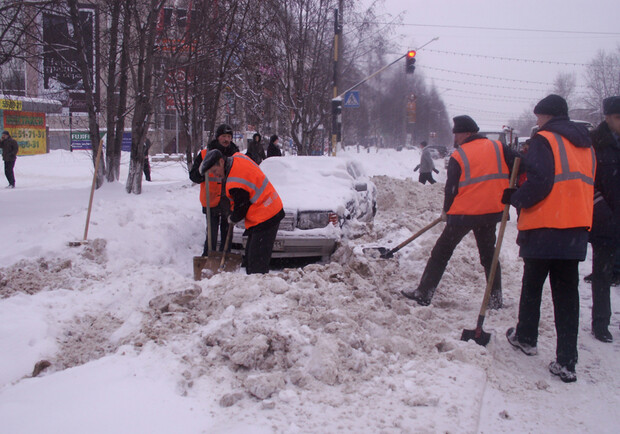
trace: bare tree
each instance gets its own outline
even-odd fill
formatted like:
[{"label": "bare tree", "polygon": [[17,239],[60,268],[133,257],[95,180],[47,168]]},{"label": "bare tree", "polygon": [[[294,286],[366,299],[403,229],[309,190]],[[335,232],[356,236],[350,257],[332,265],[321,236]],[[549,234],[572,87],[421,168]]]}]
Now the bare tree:
[{"label": "bare tree", "polygon": [[[77,55],[77,65],[80,71],[82,77],[89,120],[89,128],[93,153],[93,162],[95,163],[96,156],[99,152],[99,148],[102,144],[99,139],[99,127],[93,92],[94,86],[92,82],[93,78],[98,72],[96,69],[96,65],[90,64],[88,60],[82,27],[82,19],[80,16],[77,0],[67,0],[69,11],[69,16],[74,29],[74,38],[75,48]],[[99,160],[99,163],[96,180],[96,188],[98,188],[103,184],[105,177],[105,162]]]},{"label": "bare tree", "polygon": [[130,12],[130,23],[133,35],[135,39],[134,44],[131,48],[134,55],[135,64],[131,63],[130,68],[135,100],[132,123],[132,141],[129,170],[125,188],[128,193],[141,194],[142,176],[144,157],[143,147],[148,132],[150,117],[153,111],[154,81],[156,50],[155,42],[157,18],[166,0],[128,0]]},{"label": "bare tree", "polygon": [[618,46],[615,52],[607,53],[603,50],[599,51],[594,59],[588,65],[585,78],[588,91],[584,98],[584,102],[592,115],[597,120],[602,119],[602,101],[607,97],[620,94],[620,46]]},{"label": "bare tree", "polygon": [[554,81],[554,86],[552,92],[563,97],[567,102],[569,107],[573,106],[577,84],[576,76],[574,73],[564,72],[560,72],[556,77]]}]

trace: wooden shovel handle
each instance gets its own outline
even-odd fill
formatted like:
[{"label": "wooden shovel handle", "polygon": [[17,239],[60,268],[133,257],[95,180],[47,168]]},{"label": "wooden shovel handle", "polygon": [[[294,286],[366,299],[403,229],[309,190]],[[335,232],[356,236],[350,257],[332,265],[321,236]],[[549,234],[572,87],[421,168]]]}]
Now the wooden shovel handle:
[{"label": "wooden shovel handle", "polygon": [[[510,205],[509,203],[505,205],[503,212],[493,257],[483,301],[481,307],[479,316],[483,319],[485,315],[490,297],[490,295],[496,272],[500,252],[506,225],[509,213]],[[514,161],[509,184],[510,188],[514,188],[516,184],[516,181],[520,164],[520,157],[516,157]]]}]

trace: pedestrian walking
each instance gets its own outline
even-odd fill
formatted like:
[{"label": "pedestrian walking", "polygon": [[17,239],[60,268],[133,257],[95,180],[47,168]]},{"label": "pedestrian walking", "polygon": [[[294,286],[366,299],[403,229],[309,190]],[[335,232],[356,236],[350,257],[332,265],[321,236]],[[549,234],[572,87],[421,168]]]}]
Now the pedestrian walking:
[{"label": "pedestrian walking", "polygon": [[[471,117],[464,115],[453,118],[454,125],[453,130],[456,150],[451,155],[448,166],[443,211],[446,225],[432,250],[418,286],[415,290],[403,290],[402,294],[422,305],[429,305],[454,250],[464,236],[473,231],[477,244],[481,263],[488,278],[494,253],[496,239],[495,229],[502,216],[504,206],[501,202],[502,193],[509,185],[510,169],[517,154],[497,141],[492,141],[478,133],[479,127]],[[498,262],[489,303],[490,310],[502,308],[501,270]]]},{"label": "pedestrian walking", "polygon": [[541,300],[544,282],[549,278],[554,309],[556,336],[556,360],[550,363],[549,371],[565,382],[572,382],[577,380],[575,368],[578,358],[577,342],[579,321],[578,264],[586,258],[588,231],[592,223],[593,210],[595,158],[587,128],[569,120],[567,102],[560,96],[552,94],[539,101],[534,110],[540,130],[531,138],[529,149],[524,158],[527,177],[522,186],[517,189],[507,189],[502,196],[502,203],[509,203],[519,209],[517,242],[524,265],[517,326],[508,329],[506,335],[510,344],[531,356],[537,354],[537,347]]},{"label": "pedestrian walking", "polygon": [[19,150],[18,143],[13,139],[8,131],[3,131],[1,136],[0,143],[4,164],[4,169],[5,175],[9,184],[6,188],[15,188],[15,183],[14,168]]},{"label": "pedestrian walking", "polygon": [[430,149],[427,145],[427,141],[422,141],[420,144],[422,151],[420,163],[414,168],[414,172],[420,169],[419,180],[420,183],[424,184],[428,181],[431,185],[437,182],[432,176],[432,172],[439,173],[439,172],[435,167],[432,157]]}]

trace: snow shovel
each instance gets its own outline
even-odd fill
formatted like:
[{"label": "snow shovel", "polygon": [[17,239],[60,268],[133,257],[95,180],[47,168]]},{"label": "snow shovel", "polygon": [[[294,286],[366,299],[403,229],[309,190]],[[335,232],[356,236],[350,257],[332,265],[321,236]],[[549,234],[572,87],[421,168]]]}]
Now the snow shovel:
[{"label": "snow shovel", "polygon": [[[477,322],[477,326],[474,330],[468,329],[463,330],[461,338],[462,341],[474,340],[478,345],[485,346],[489,343],[491,335],[482,329],[488,304],[497,268],[498,261],[507,220],[509,214],[510,204],[506,204],[504,208],[493,257],[482,304],[480,310]],[[520,162],[520,158],[516,157],[514,161],[509,187],[514,188],[516,184]]]},{"label": "snow shovel", "polygon": [[242,261],[242,255],[228,252],[227,251],[230,245],[234,228],[234,224],[230,223],[228,232],[223,251],[221,252],[210,251],[206,257],[200,256],[193,258],[194,272],[194,280],[200,280],[204,278],[209,278],[218,273],[223,271],[232,272],[237,270],[240,268]]},{"label": "snow shovel", "polygon": [[85,228],[84,233],[83,240],[79,241],[71,241],[67,243],[68,246],[73,247],[77,247],[88,243],[87,239],[88,235],[89,223],[91,214],[93,198],[96,185],[97,176],[103,145],[103,137],[100,141],[95,161],[95,165],[88,207]]},{"label": "snow shovel", "polygon": [[365,254],[373,252],[379,252],[381,258],[386,259],[392,258],[395,253],[405,246],[413,241],[436,225],[442,221],[441,216],[429,224],[421,229],[409,238],[394,248],[392,249],[388,249],[385,247],[369,247],[362,249]]}]

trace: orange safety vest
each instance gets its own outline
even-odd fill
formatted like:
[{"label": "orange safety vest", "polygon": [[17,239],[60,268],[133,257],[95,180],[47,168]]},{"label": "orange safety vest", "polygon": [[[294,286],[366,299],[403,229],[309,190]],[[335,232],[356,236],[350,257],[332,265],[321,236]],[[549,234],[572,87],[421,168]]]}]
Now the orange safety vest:
[{"label": "orange safety vest", "polygon": [[[222,192],[222,178],[217,177],[212,174],[208,174],[209,182],[209,195],[210,203],[209,207],[211,208],[215,207],[219,204]],[[200,200],[203,207],[207,208],[206,199],[206,187],[205,182],[200,184]],[[208,150],[204,148],[201,152],[202,159],[204,159]]]},{"label": "orange safety vest", "polygon": [[594,176],[596,168],[596,160],[593,148],[584,148],[576,147],[569,141],[558,134],[546,131],[536,133],[546,138],[550,145],[554,156],[555,174],[554,182],[551,192],[543,200],[531,207],[522,209],[519,216],[518,225],[518,230],[528,230],[542,228],[554,228],[561,229],[583,227],[590,229],[592,223],[594,188]]},{"label": "orange safety vest", "polygon": [[501,199],[504,189],[509,188],[509,169],[505,162],[503,148],[499,141],[492,141],[485,138],[481,138],[463,144],[457,150],[453,152],[452,157],[459,163],[461,170],[458,187],[458,192],[447,214],[454,215],[481,215],[502,212],[504,208]]},{"label": "orange safety vest", "polygon": [[283,208],[281,199],[273,186],[259,167],[252,159],[241,153],[236,153],[232,156],[233,162],[230,171],[226,180],[226,194],[231,200],[231,205],[235,205],[233,199],[230,193],[230,189],[239,188],[249,192],[251,204],[245,217],[245,228],[248,229],[273,217]]}]

